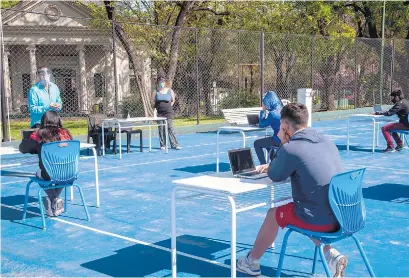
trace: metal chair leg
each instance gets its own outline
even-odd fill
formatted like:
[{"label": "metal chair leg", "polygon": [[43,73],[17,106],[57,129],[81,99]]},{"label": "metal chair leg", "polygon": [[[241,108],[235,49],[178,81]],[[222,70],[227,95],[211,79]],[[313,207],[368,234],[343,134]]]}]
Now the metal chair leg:
[{"label": "metal chair leg", "polygon": [[46,229],[46,225],[44,211],[44,207],[41,194],[41,191],[44,191],[41,187],[38,192],[39,205],[40,207],[41,214],[43,227],[42,227],[45,231]]},{"label": "metal chair leg", "polygon": [[371,277],[375,277],[375,275],[371,266],[363,249],[358,239],[355,235],[352,235],[353,240],[354,238],[355,243],[357,246],[362,258],[363,258],[364,262]]},{"label": "metal chair leg", "polygon": [[128,132],[127,133],[127,153],[131,152],[130,151],[131,140],[131,136],[132,134]]},{"label": "metal chair leg", "polygon": [[27,183],[26,188],[25,199],[23,212],[23,216],[22,221],[24,222],[26,218],[26,215],[28,203],[29,194],[30,186],[32,182],[31,180]]},{"label": "metal chair leg", "polygon": [[314,255],[314,259],[312,269],[312,273],[313,275],[315,274],[317,259],[318,261],[318,255],[319,249],[317,245],[315,247]]},{"label": "metal chair leg", "polygon": [[65,196],[64,207],[64,212],[67,213],[67,187],[64,187]]},{"label": "metal chair leg", "polygon": [[283,263],[284,258],[286,249],[286,247],[289,235],[290,235],[293,230],[289,229],[288,229],[284,236],[281,250],[280,255],[279,262],[277,268],[276,277],[280,277]]},{"label": "metal chair leg", "polygon": [[143,152],[143,138],[142,134],[144,133],[141,132],[139,133],[140,137],[140,152]]},{"label": "metal chair leg", "polygon": [[323,253],[324,244],[320,244],[319,251],[320,256],[322,263],[324,267],[325,272],[327,276],[327,277],[331,277],[331,275],[327,262],[326,263],[324,252]]},{"label": "metal chair leg", "polygon": [[72,185],[75,186],[78,188],[83,204],[84,208],[87,218],[88,221],[90,221],[90,218],[87,207],[84,196],[83,195],[82,191],[79,185],[75,184]]}]

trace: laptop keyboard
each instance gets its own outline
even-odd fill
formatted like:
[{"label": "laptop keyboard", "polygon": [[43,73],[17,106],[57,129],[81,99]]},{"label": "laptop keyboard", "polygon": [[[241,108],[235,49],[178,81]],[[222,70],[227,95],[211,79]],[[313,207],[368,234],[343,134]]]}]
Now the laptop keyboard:
[{"label": "laptop keyboard", "polygon": [[261,174],[256,171],[251,171],[253,172],[242,173],[239,175],[244,176],[252,176],[259,175]]}]

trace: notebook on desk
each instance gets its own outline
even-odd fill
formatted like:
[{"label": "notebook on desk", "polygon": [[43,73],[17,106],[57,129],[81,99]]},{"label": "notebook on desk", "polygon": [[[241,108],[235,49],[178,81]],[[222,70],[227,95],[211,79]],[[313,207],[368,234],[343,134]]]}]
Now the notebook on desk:
[{"label": "notebook on desk", "polygon": [[256,168],[254,162],[252,153],[250,148],[243,148],[239,149],[228,150],[228,154],[231,170],[234,177],[252,179],[258,179],[266,177],[268,175],[265,173],[260,173],[256,172]]}]

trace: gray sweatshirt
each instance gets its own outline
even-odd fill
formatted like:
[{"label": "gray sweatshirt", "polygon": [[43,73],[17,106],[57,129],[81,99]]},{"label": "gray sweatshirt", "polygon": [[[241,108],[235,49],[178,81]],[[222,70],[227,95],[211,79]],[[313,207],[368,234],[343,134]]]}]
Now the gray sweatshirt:
[{"label": "gray sweatshirt", "polygon": [[316,225],[325,225],[337,223],[329,204],[328,196],[329,184],[332,177],[337,174],[343,171],[342,162],[337,148],[333,142],[327,137],[311,128],[307,128],[297,132],[291,137],[288,143],[284,144],[278,151],[275,157],[270,164],[268,174],[272,181],[281,181],[291,177],[292,195],[295,204],[294,211],[298,218],[309,224]]}]

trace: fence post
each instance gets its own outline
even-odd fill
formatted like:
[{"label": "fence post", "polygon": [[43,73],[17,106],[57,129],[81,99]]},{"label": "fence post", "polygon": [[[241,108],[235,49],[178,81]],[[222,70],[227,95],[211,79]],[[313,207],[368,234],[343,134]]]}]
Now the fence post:
[{"label": "fence post", "polygon": [[237,92],[239,96],[239,107],[241,107],[240,104],[240,97],[241,89],[240,91],[241,82],[240,84],[241,79],[240,68],[241,70],[240,63],[240,31],[237,31],[237,68],[237,77],[238,75],[237,82],[238,80],[237,87]]},{"label": "fence post", "polygon": [[259,40],[260,48],[260,107],[262,104],[263,95],[264,89],[264,49],[264,31],[261,31]]},{"label": "fence post", "polygon": [[394,60],[395,52],[394,43],[394,39],[392,39],[392,50],[391,48],[392,53],[391,56],[392,54],[391,61],[391,70],[390,77],[391,75],[390,79],[391,77],[390,84],[390,94],[393,90],[393,84],[394,68]]},{"label": "fence post", "polygon": [[[3,61],[4,55],[4,45],[2,40],[0,45],[1,51],[0,61],[1,63],[0,73],[1,91],[1,114],[2,134],[2,140],[3,142],[8,141],[10,141],[10,134],[8,133],[6,115],[6,108],[7,110],[6,102],[6,98],[5,94],[6,94],[4,78],[4,68],[9,65],[4,65]],[[1,35],[0,37],[3,38],[3,35],[2,28],[0,28]]]},{"label": "fence post", "polygon": [[358,108],[357,107],[357,101],[358,95],[357,97],[358,91],[359,73],[358,74],[357,65],[357,44],[355,40],[354,47],[354,70],[355,80],[354,85],[355,89],[354,96],[354,109]]},{"label": "fence post", "polygon": [[310,62],[310,70],[311,74],[310,79],[311,77],[310,82],[310,87],[313,88],[313,52],[314,48],[313,46],[314,40],[314,36],[312,36],[311,39],[311,45],[310,60],[311,64]]},{"label": "fence post", "polygon": [[198,31],[199,30],[195,29],[195,51],[196,69],[196,84],[197,102],[197,125],[201,124],[200,123],[200,98],[199,79],[199,68],[198,49]]},{"label": "fence post", "polygon": [[118,114],[118,86],[117,82],[118,80],[117,76],[116,57],[116,52],[115,31],[115,22],[113,18],[112,20],[112,36],[113,44],[112,42],[113,50],[113,58],[114,76],[114,85],[115,103],[115,114]]},{"label": "fence post", "polygon": [[311,127],[312,123],[312,102],[313,90],[310,88],[301,88],[297,90],[297,102],[302,104],[306,105],[308,112],[309,117],[308,118],[308,127]]}]

